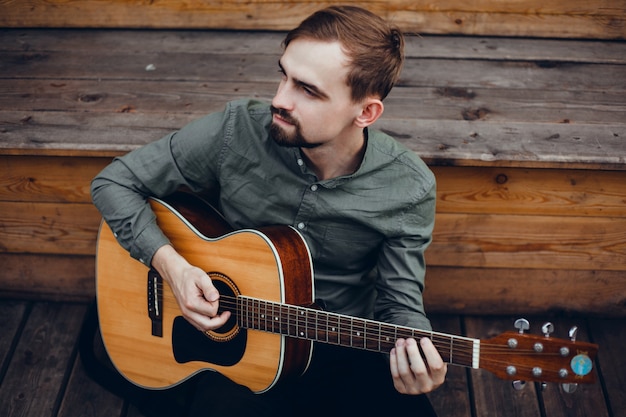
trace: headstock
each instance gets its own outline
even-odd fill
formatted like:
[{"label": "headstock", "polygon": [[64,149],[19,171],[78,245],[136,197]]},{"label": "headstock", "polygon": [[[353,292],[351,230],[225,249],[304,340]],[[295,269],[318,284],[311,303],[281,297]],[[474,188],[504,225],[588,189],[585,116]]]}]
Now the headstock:
[{"label": "headstock", "polygon": [[542,328],[544,336],[523,333],[528,329],[528,322],[522,319],[515,322],[519,332],[507,332],[486,340],[481,340],[480,347],[480,367],[494,373],[497,377],[507,380],[520,380],[540,382],[553,382],[565,384],[594,383],[596,378],[593,368],[598,346],[594,344],[575,340],[575,327],[570,332],[570,340],[553,338],[549,335],[554,331],[551,323],[546,323]]}]

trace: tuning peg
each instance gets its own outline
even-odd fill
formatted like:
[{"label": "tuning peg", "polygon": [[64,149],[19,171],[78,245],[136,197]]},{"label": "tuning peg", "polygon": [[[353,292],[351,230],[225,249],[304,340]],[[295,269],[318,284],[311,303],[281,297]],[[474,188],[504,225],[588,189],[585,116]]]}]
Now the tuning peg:
[{"label": "tuning peg", "polygon": [[[577,390],[578,384],[574,383],[563,383],[565,384],[561,384],[563,391],[569,394],[573,393]],[[570,338],[571,341],[576,341],[577,334],[578,330],[578,326],[574,326],[569,330],[568,334]]]},{"label": "tuning peg", "polygon": [[554,331],[554,326],[551,322],[547,322],[545,323],[544,323],[541,329],[545,337],[550,337],[550,336]]},{"label": "tuning peg", "polygon": [[576,341],[577,334],[578,330],[578,327],[577,326],[573,326],[569,331],[569,336],[571,340],[572,341]]},{"label": "tuning peg", "polygon": [[513,388],[517,391],[523,390],[527,382],[520,380],[514,380],[512,383]]},{"label": "tuning peg", "polygon": [[569,394],[573,393],[577,390],[578,384],[574,383],[563,383],[565,384],[561,384],[563,391]]},{"label": "tuning peg", "polygon": [[518,330],[520,334],[523,334],[526,329],[527,331],[530,327],[529,321],[523,318],[522,318],[515,320],[514,327]]},{"label": "tuning peg", "polygon": [[548,385],[546,382],[541,382],[540,385],[540,389],[542,392],[545,391]]}]

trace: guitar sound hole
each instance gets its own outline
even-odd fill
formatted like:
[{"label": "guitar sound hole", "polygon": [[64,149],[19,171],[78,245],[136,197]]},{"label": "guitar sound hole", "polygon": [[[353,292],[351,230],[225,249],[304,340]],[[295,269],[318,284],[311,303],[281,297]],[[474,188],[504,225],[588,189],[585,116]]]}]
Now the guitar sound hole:
[{"label": "guitar sound hole", "polygon": [[236,309],[234,307],[236,297],[240,294],[236,286],[229,278],[222,274],[212,272],[208,274],[221,295],[220,311],[231,310],[231,316],[224,326],[216,330],[205,333],[200,332],[181,316],[176,317],[173,324],[172,343],[175,358],[180,364],[192,361],[201,361],[223,366],[232,366],[240,361],[245,351],[247,339],[247,331],[239,327],[237,323]]},{"label": "guitar sound hole", "polygon": [[227,342],[231,340],[239,333],[240,329],[237,323],[236,308],[235,308],[236,297],[240,295],[238,290],[233,281],[226,276],[216,272],[210,272],[208,274],[212,280],[214,285],[221,295],[219,313],[227,310],[231,312],[231,315],[229,319],[223,326],[216,330],[207,332],[206,334],[210,339],[221,342]]}]

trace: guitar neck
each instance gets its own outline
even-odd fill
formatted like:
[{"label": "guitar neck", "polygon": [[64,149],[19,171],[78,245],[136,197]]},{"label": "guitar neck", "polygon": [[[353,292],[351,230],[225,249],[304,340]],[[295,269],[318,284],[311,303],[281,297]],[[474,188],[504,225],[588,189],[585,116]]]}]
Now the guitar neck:
[{"label": "guitar neck", "polygon": [[417,338],[428,337],[437,348],[444,361],[451,364],[475,368],[479,368],[480,340],[430,331],[414,329],[409,327],[394,325],[373,320],[348,316],[316,309],[272,302],[244,296],[237,296],[238,324],[244,328],[259,330],[312,341],[371,351],[389,353],[398,338]]}]

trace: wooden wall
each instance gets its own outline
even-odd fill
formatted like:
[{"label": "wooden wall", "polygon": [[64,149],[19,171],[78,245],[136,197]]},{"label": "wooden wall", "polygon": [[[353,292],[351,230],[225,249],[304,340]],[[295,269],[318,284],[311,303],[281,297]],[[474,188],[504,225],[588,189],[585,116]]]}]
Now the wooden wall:
[{"label": "wooden wall", "polygon": [[[395,22],[406,31],[427,34],[450,34],[571,38],[626,39],[626,0],[517,0],[513,1],[491,0],[466,1],[462,0],[366,0],[344,2],[363,6]],[[251,29],[288,30],[314,11],[327,5],[339,3],[332,1],[266,1],[262,0],[244,1],[163,0],[157,1],[119,0],[0,0],[0,27],[72,27],[212,29],[228,29],[247,30]]]}]

